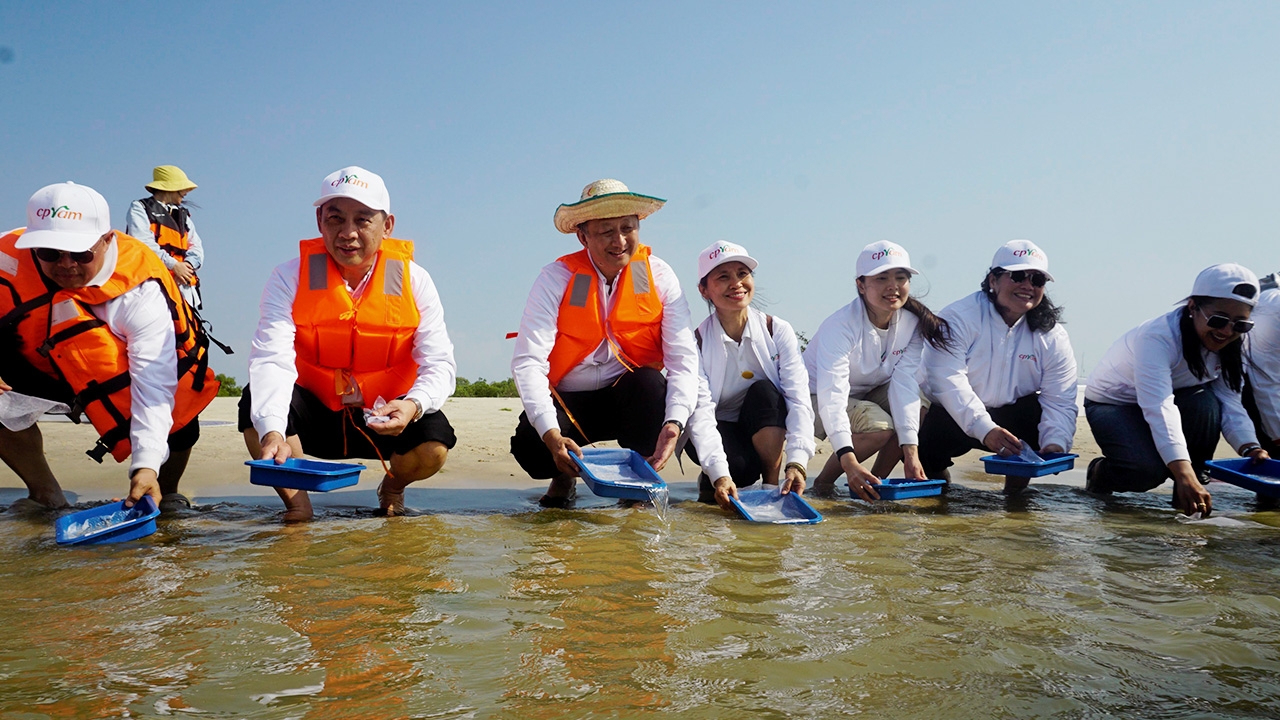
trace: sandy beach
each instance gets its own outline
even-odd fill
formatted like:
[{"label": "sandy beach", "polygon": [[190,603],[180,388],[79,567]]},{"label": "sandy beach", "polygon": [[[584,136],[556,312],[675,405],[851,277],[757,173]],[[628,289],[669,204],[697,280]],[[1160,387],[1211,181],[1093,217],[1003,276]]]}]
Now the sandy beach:
[{"label": "sandy beach", "polygon": [[[444,409],[460,438],[440,475],[409,487],[408,506],[424,509],[475,511],[513,509],[536,501],[546,484],[527,477],[511,457],[507,446],[521,409],[517,398],[450,398]],[[237,398],[217,398],[201,416],[202,430],[180,489],[197,505],[225,501],[277,507],[279,502],[272,489],[250,484],[243,441],[235,426]],[[83,454],[95,441],[91,426],[50,420],[40,422],[51,466],[73,504],[119,497],[126,487],[124,467],[108,461],[99,465]],[[315,496],[316,505],[371,505],[382,471],[376,460],[363,462],[367,466],[356,488]],[[1032,482],[1083,486],[1085,465],[1099,452],[1081,413],[1073,451],[1081,456],[1073,470]],[[979,459],[985,452],[973,451],[957,461],[952,480],[975,488],[998,490],[1004,479],[984,473]],[[682,469],[673,459],[661,473],[671,486],[673,502],[695,497],[697,471],[685,458]],[[26,493],[17,476],[5,468],[0,485],[0,503],[9,504]],[[818,453],[810,463],[810,475],[815,475],[831,451],[826,442],[818,442]],[[579,486],[580,504],[595,501],[583,485]],[[1219,457],[1233,456],[1225,444],[1220,447]],[[1168,493],[1172,486],[1168,483],[1158,491]]]}]

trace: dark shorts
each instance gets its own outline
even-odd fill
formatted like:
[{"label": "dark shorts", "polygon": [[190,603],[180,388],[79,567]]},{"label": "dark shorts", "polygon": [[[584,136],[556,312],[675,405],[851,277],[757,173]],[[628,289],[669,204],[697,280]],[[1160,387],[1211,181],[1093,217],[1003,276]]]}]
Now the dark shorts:
[{"label": "dark shorts", "polygon": [[[61,379],[49,376],[41,372],[24,359],[9,339],[0,343],[0,377],[17,392],[28,395],[66,404],[70,407],[74,402],[74,393],[70,385]],[[168,438],[168,446],[171,453],[188,450],[194,446],[200,437],[199,418],[198,416],[181,428],[172,429]]]},{"label": "dark shorts", "polygon": [[[935,402],[930,407],[921,424],[918,449],[920,462],[927,477],[933,479],[942,479],[955,458],[975,449],[986,449],[981,440],[973,438],[961,429],[941,403]],[[1009,405],[987,409],[993,421],[1027,443],[1034,449],[1039,449],[1039,427],[1042,411],[1038,393],[1024,396]]]},{"label": "dark shorts", "polygon": [[[286,435],[299,437],[304,453],[322,459],[346,459],[350,458],[375,459],[407,454],[427,441],[439,442],[450,450],[457,444],[456,434],[442,410],[426,414],[419,420],[411,423],[397,436],[380,435],[367,427],[360,408],[337,410],[330,409],[313,394],[295,384],[288,416]],[[239,402],[238,427],[243,432],[254,427],[250,420],[251,398],[250,386],[246,386]]]},{"label": "dark shorts", "polygon": [[[786,428],[787,409],[785,397],[769,379],[762,379],[752,384],[745,393],[738,421],[717,420],[717,426],[728,461],[731,477],[738,488],[747,487],[760,480],[766,465],[755,448],[753,439],[756,433],[767,427]],[[713,502],[713,489],[710,478],[704,473],[699,476],[699,500],[705,502]],[[686,443],[684,453],[696,464],[700,462],[692,443]]]}]

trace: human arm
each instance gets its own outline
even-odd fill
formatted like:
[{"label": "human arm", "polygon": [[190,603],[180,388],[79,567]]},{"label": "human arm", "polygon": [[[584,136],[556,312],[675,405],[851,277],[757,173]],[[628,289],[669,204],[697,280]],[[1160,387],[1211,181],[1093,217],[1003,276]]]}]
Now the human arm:
[{"label": "human arm", "polygon": [[193,271],[201,269],[204,262],[203,243],[194,225],[194,221],[189,215],[187,221],[187,225],[189,233],[188,238],[188,247],[185,260]]},{"label": "human arm", "polygon": [[697,402],[686,429],[687,440],[692,443],[697,453],[702,471],[710,478],[728,477],[730,473],[727,456],[723,447],[723,440],[719,432],[715,418],[716,407],[710,392],[709,383],[704,375],[700,370],[698,380],[698,389]]},{"label": "human arm", "polygon": [[148,493],[158,503],[161,495],[156,479],[160,467],[168,457],[168,437],[172,427],[173,404],[178,385],[177,358],[173,323],[163,291],[158,283],[147,282],[96,308],[112,333],[124,341],[130,376],[130,490],[126,503],[130,507]]},{"label": "human arm", "polygon": [[420,317],[413,344],[413,358],[418,367],[415,382],[406,394],[406,399],[415,399],[421,404],[424,414],[430,414],[440,410],[456,388],[456,364],[453,353],[454,349],[446,328],[443,308],[437,289],[427,271],[415,263],[410,263],[410,283]]},{"label": "human arm", "polygon": [[814,386],[815,412],[822,420],[827,437],[833,451],[852,445],[852,432],[847,412],[850,390],[849,376],[850,370],[850,354],[854,351],[857,335],[852,324],[854,308],[861,312],[860,305],[856,303],[841,309],[824,320],[806,348],[805,355],[812,357],[814,370],[811,380]]},{"label": "human arm", "polygon": [[655,285],[663,304],[662,315],[662,335],[663,361],[667,383],[665,420],[674,420],[681,424],[687,424],[698,400],[699,364],[697,347],[690,325],[690,312],[676,274],[666,262],[650,255],[650,264]]},{"label": "human arm", "polygon": [[1077,423],[1078,410],[1077,397],[1079,382],[1078,370],[1067,333],[1060,325],[1039,338],[1041,361],[1041,375],[1039,400],[1041,407],[1041,419],[1038,427],[1040,444],[1039,450],[1045,452],[1068,452],[1072,446]]},{"label": "human arm", "polygon": [[1280,290],[1271,289],[1263,292],[1251,317],[1255,324],[1253,330],[1245,336],[1245,354],[1252,393],[1260,418],[1261,431],[1272,444],[1280,444]]},{"label": "human arm", "polygon": [[294,258],[273,269],[261,297],[259,323],[251,345],[248,370],[252,397],[250,419],[263,443],[265,453],[268,434],[278,433],[282,440],[286,431],[289,408],[297,379],[296,358],[294,342],[296,333],[292,311],[299,275],[299,260]]},{"label": "human arm", "polygon": [[[788,466],[796,465],[804,469],[816,451],[814,436],[814,412],[808,390],[809,378],[794,329],[785,320],[775,317],[772,340],[777,349],[775,364],[779,380],[779,385],[787,406],[784,461]],[[799,477],[803,489],[803,473]]]},{"label": "human arm", "polygon": [[[949,323],[953,345],[941,351],[929,345],[924,345],[922,362],[932,397],[943,406],[962,430],[991,449],[993,444],[1000,448],[1013,436],[995,423],[970,382],[968,366],[971,352],[982,339],[983,326],[982,313],[986,309],[976,303],[988,303],[985,298],[978,296],[957,301],[938,314]],[[993,436],[992,432],[997,429],[1003,431]],[[1002,437],[1002,442],[993,442]]]},{"label": "human arm", "polygon": [[1232,390],[1227,384],[1224,376],[1220,376],[1209,385],[1220,405],[1221,429],[1223,437],[1242,455],[1247,455],[1245,451],[1257,448],[1259,444],[1254,425],[1243,405],[1240,393]]}]

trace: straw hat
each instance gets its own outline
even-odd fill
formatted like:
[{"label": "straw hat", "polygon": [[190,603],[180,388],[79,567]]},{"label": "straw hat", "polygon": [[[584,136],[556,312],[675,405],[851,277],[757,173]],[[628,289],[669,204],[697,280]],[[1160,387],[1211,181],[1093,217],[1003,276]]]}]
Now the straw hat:
[{"label": "straw hat", "polygon": [[153,168],[153,181],[143,187],[148,190],[175,192],[194,189],[198,186],[188,178],[186,174],[177,166],[169,165],[164,165]]},{"label": "straw hat", "polygon": [[602,179],[588,185],[583,189],[580,201],[570,204],[560,204],[554,215],[554,225],[561,233],[572,234],[580,224],[588,220],[621,217],[635,215],[642,220],[666,204],[664,199],[631,192],[623,182],[611,179]]}]

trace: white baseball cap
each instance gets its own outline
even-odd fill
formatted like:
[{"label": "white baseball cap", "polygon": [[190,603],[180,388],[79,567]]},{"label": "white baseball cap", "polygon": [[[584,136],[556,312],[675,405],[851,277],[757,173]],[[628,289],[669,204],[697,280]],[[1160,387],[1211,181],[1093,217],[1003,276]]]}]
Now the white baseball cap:
[{"label": "white baseball cap", "polygon": [[866,245],[861,252],[856,263],[856,277],[874,276],[891,269],[903,269],[913,275],[919,272],[911,267],[908,252],[901,246],[895,243],[883,240]]},{"label": "white baseball cap", "polygon": [[1055,280],[1048,269],[1048,259],[1043,250],[1029,240],[1020,239],[1007,242],[997,250],[990,265],[991,269],[1001,268],[1007,271],[1028,270],[1040,271],[1051,281]]},{"label": "white baseball cap", "polygon": [[1181,302],[1196,296],[1227,299],[1243,302],[1251,307],[1256,306],[1260,292],[1258,277],[1246,267],[1233,263],[1224,263],[1211,266],[1201,271],[1195,280],[1191,294]]},{"label": "white baseball cap", "polygon": [[700,252],[698,259],[698,276],[700,280],[705,279],[709,273],[719,266],[728,262],[736,261],[744,264],[753,272],[759,263],[750,256],[744,247],[727,241],[717,241]]},{"label": "white baseball cap", "polygon": [[319,207],[329,200],[338,197],[349,197],[363,204],[372,210],[380,210],[391,215],[389,195],[383,180],[379,175],[357,166],[347,166],[330,174],[323,180],[320,198],[313,203],[314,207]]},{"label": "white baseball cap", "polygon": [[47,248],[68,252],[80,252],[88,250],[105,234],[111,231],[109,208],[105,198],[91,187],[65,182],[46,186],[37,191],[30,199],[27,206],[27,228],[14,245],[16,249]]}]

